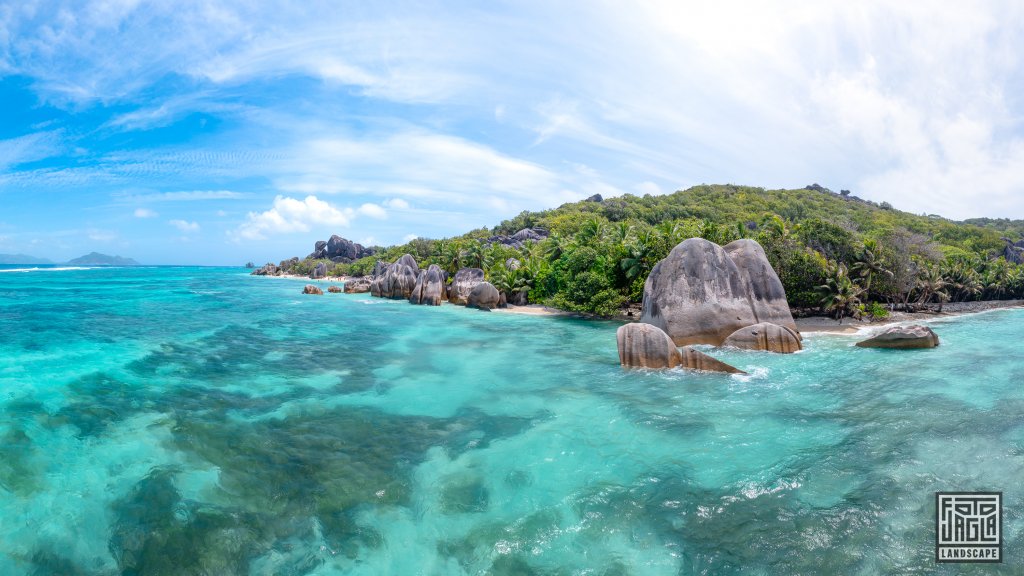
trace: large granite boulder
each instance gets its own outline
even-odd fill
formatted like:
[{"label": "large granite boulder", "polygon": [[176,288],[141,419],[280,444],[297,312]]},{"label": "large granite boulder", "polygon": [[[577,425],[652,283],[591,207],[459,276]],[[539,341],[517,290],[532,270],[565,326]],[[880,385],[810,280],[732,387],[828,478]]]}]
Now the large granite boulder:
[{"label": "large granite boulder", "polygon": [[734,374],[745,374],[745,372],[712,357],[689,346],[686,346],[679,349],[680,359],[680,366],[690,369],[713,372],[718,372]]},{"label": "large granite boulder", "polygon": [[1003,254],[1004,257],[1008,262],[1016,264],[1024,264],[1024,241],[1020,241],[1014,242],[1006,238],[1002,238],[1006,243]]},{"label": "large granite boulder", "polygon": [[619,327],[616,333],[618,350],[621,365],[628,367],[659,368],[672,368],[680,365],[681,359],[679,351],[670,337],[659,328],[650,324],[638,323],[630,323]]},{"label": "large granite boulder", "polygon": [[319,279],[324,278],[327,274],[327,270],[326,263],[320,261],[313,270],[310,275],[311,279]]},{"label": "large granite boulder", "polygon": [[419,267],[414,257],[409,254],[405,254],[397,260],[395,264],[401,264],[410,267],[413,271],[418,271]]},{"label": "large granite boulder", "polygon": [[273,263],[268,263],[263,266],[253,271],[250,275],[265,276],[274,276],[279,274],[279,269],[277,265]]},{"label": "large granite boulder", "polygon": [[397,299],[409,299],[416,284],[417,272],[412,268],[404,264],[400,260],[388,267],[387,271],[379,278],[379,296],[384,298]]},{"label": "large granite boulder", "polygon": [[430,265],[428,269],[420,271],[417,281],[409,300],[412,304],[432,305],[436,306],[440,305],[445,296],[446,288],[445,284],[446,280],[446,274],[438,265]]},{"label": "large granite boulder", "polygon": [[499,291],[494,286],[488,282],[481,282],[475,285],[468,295],[466,304],[467,308],[475,308],[488,311],[499,307],[501,299]]},{"label": "large granite boulder", "polygon": [[370,291],[373,279],[369,277],[365,277],[351,278],[345,281],[343,287],[343,291],[346,293],[365,293]]},{"label": "large granite boulder", "polygon": [[318,287],[314,285],[305,285],[303,290],[303,294],[323,295],[322,290]]},{"label": "large granite boulder", "polygon": [[542,228],[523,228],[510,236],[500,235],[492,236],[482,242],[486,245],[500,244],[514,248],[518,250],[523,248],[525,242],[529,241],[538,242],[549,236],[548,232]]},{"label": "large granite boulder", "polygon": [[725,248],[701,238],[692,238],[679,243],[665,259],[656,264],[645,283],[641,321],[658,327],[665,331],[677,345],[704,344],[721,345],[727,337],[737,330],[773,318],[779,323],[796,331],[781,284],[758,245],[752,241],[741,241],[730,245],[736,261]]},{"label": "large granite boulder", "polygon": [[856,343],[856,346],[863,347],[903,349],[932,348],[938,346],[940,342],[937,334],[928,327],[920,325],[894,326],[866,340]]},{"label": "large granite boulder", "polygon": [[485,277],[483,270],[479,268],[462,268],[454,276],[451,284],[448,289],[448,301],[453,304],[461,305],[465,305],[469,295],[475,286],[484,281]]},{"label": "large granite boulder", "polygon": [[756,323],[747,292],[747,283],[730,257],[721,246],[700,238],[691,238],[678,244],[666,258],[655,265],[645,283],[641,322],[657,326],[670,336],[677,345],[704,344],[720,345],[734,330]]},{"label": "large granite boulder", "polygon": [[756,323],[770,323],[785,327],[797,333],[797,328],[788,305],[784,288],[762,248],[755,240],[741,239],[732,242],[723,247],[737,268],[745,283]]},{"label": "large granite boulder", "polygon": [[331,293],[342,293],[343,289],[338,286],[332,285],[328,287],[328,292]]},{"label": "large granite boulder", "polygon": [[798,332],[788,327],[765,322],[756,324],[739,329],[726,338],[722,345],[749,350],[755,350],[782,353],[792,353],[802,349],[801,338]]},{"label": "large granite boulder", "polygon": [[299,257],[292,257],[292,258],[281,261],[278,266],[280,273],[289,273],[293,267],[299,263]]},{"label": "large granite boulder", "polygon": [[337,235],[332,235],[325,245],[326,252],[325,254],[327,258],[336,258],[334,257],[346,258],[353,261],[359,257],[359,249],[356,244],[348,240]]}]

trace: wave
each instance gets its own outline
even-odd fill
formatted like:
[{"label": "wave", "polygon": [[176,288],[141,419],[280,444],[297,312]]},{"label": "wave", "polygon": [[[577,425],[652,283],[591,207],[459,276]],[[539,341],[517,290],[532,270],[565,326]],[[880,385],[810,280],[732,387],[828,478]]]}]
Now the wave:
[{"label": "wave", "polygon": [[22,272],[20,273],[43,271],[59,271],[82,270],[89,270],[94,268],[86,267],[81,267],[71,266],[69,267],[48,267],[42,268],[38,267],[26,268],[0,269],[0,273],[7,273]]}]

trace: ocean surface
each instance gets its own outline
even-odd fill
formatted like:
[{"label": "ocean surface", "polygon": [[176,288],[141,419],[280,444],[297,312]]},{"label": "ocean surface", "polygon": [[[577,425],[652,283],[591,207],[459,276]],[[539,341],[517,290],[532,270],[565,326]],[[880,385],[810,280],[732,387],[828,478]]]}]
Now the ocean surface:
[{"label": "ocean surface", "polygon": [[[255,277],[238,268],[29,269],[0,266],[0,574],[262,575],[389,574],[727,575],[1024,573],[1024,310],[1004,310],[931,323],[943,345],[933,350],[893,351],[855,348],[856,336],[807,335],[805,351],[792,355],[716,350],[714,355],[751,373],[747,376],[622,370],[617,363],[615,323],[485,312],[450,306],[425,307],[346,294],[301,295],[302,281]],[[1003,491],[1004,565],[937,565],[934,561],[935,491]]]}]

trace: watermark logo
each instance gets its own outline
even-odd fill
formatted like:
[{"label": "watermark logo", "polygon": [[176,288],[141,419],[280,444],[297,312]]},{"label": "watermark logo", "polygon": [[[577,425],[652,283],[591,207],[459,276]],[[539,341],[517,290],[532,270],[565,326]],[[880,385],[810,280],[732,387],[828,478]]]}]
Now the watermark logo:
[{"label": "watermark logo", "polygon": [[1002,562],[1002,492],[936,492],[936,562],[973,563],[979,562],[994,563]]}]

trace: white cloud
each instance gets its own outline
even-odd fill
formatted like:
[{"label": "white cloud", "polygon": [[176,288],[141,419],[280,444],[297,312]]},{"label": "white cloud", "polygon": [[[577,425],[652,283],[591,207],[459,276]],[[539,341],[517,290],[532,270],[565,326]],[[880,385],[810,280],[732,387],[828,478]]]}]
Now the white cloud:
[{"label": "white cloud", "polygon": [[372,203],[363,203],[357,211],[360,214],[368,216],[377,219],[383,219],[387,218],[387,212],[379,205]]},{"label": "white cloud", "polygon": [[239,192],[224,190],[210,190],[208,191],[198,190],[196,191],[184,191],[157,193],[135,194],[126,194],[122,193],[114,194],[115,199],[130,202],[179,202],[196,201],[219,200],[237,200],[246,198],[248,196]]},{"label": "white cloud", "polygon": [[407,243],[420,237],[416,234],[406,234],[402,239],[403,243]]},{"label": "white cloud", "polygon": [[158,216],[158,213],[150,209],[146,208],[137,208],[134,212],[134,217],[139,218],[153,218]]},{"label": "white cloud", "polygon": [[184,220],[177,219],[173,219],[168,221],[169,224],[177,228],[182,232],[186,233],[197,232],[200,230],[200,225],[196,222],[193,221],[191,222]]},{"label": "white cloud", "polygon": [[392,198],[387,200],[382,203],[388,207],[397,210],[407,210],[411,207],[408,202],[400,198]]},{"label": "white cloud", "polygon": [[275,199],[271,209],[263,212],[250,212],[246,220],[233,234],[236,239],[265,239],[271,234],[302,232],[309,232],[312,226],[323,225],[348,227],[354,212],[350,209],[340,209],[311,195],[302,200],[278,195]]},{"label": "white cloud", "polygon": [[0,140],[0,171],[6,170],[18,164],[40,160],[50,157],[59,153],[61,149],[61,135],[59,131],[51,131],[34,133],[10,139]]},{"label": "white cloud", "polygon": [[407,196],[452,204],[472,203],[482,191],[499,191],[519,207],[536,203],[564,200],[559,176],[540,165],[503,154],[489,147],[462,138],[416,130],[381,135],[375,139],[346,139],[326,137],[297,143],[291,157],[279,165],[284,174],[275,181],[282,191],[297,193],[360,194],[400,193]]}]

